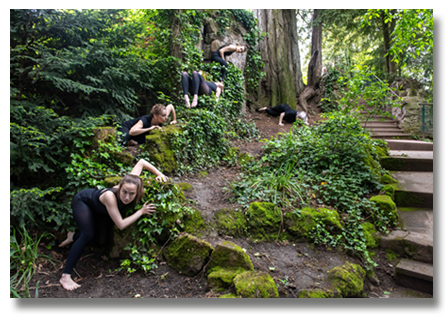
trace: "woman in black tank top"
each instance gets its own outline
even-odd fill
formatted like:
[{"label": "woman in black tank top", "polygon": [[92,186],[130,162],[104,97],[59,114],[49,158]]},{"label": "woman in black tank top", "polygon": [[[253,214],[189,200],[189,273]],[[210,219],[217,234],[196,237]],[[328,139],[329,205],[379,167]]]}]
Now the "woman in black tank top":
[{"label": "woman in black tank top", "polygon": [[147,215],[155,212],[155,206],[146,202],[141,209],[137,211],[129,217],[123,218],[123,215],[127,209],[137,204],[144,196],[143,182],[139,176],[144,168],[157,175],[157,180],[165,182],[168,178],[145,160],[141,159],[134,167],[129,175],[127,175],[120,181],[119,185],[109,189],[85,189],[79,192],[74,198],[72,204],[72,208],[74,219],[78,227],[77,232],[68,232],[66,240],[59,245],[60,248],[73,242],[60,282],[65,289],[72,290],[81,287],[71,279],[71,272],[88,244],[93,243],[100,246],[105,244],[110,230],[114,223],[121,231],[137,220],[143,215]]},{"label": "woman in black tank top", "polygon": [[193,108],[197,106],[198,95],[207,95],[211,96],[214,91],[216,100],[218,100],[220,95],[224,88],[223,84],[219,82],[214,83],[206,81],[203,77],[201,73],[197,71],[193,71],[191,78],[187,72],[183,72],[181,76],[181,81],[185,100],[187,108],[190,108],[190,103],[188,93],[193,94],[193,101],[191,105]]},{"label": "woman in black tank top", "polygon": [[[228,66],[228,62],[227,64],[226,58],[235,52],[240,53],[245,52],[250,48],[246,45],[240,45],[227,43],[222,46],[212,53],[211,60],[219,63],[227,68]],[[226,74],[227,69],[223,68],[221,71],[221,81],[224,81]]]}]

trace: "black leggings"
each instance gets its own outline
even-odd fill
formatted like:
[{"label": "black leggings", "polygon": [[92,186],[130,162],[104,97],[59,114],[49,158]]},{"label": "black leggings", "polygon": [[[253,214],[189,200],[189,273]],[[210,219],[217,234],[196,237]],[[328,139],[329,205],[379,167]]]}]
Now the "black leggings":
[{"label": "black leggings", "polygon": [[225,66],[225,68],[222,68],[221,71],[221,81],[225,81],[224,80],[226,76],[227,69],[225,69],[229,66],[227,62],[219,55],[217,51],[212,54],[211,59],[213,61],[217,62],[222,65],[220,66]]},{"label": "black leggings", "polygon": [[184,95],[189,93],[193,95],[210,95],[210,89],[205,80],[197,71],[193,71],[191,79],[190,75],[186,72],[183,72],[181,78],[182,86]]},{"label": "black leggings", "polygon": [[72,203],[73,216],[78,228],[73,238],[74,242],[69,253],[63,273],[66,274],[71,274],[73,269],[80,258],[85,248],[89,243],[98,246],[104,246],[106,243],[109,236],[112,225],[110,217],[107,215],[96,215],[88,204],[83,201],[76,195]]}]

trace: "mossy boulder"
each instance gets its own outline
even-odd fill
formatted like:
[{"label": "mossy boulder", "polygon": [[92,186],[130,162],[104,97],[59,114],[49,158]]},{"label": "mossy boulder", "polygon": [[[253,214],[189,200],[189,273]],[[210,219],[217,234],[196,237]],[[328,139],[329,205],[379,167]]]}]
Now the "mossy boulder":
[{"label": "mossy boulder", "polygon": [[372,249],[378,247],[379,245],[379,237],[377,233],[378,233],[374,225],[370,223],[367,222],[362,224],[363,234],[364,237],[366,241],[366,246],[368,249]]},{"label": "mossy boulder", "polygon": [[381,189],[380,193],[389,196],[394,202],[395,198],[395,191],[397,188],[396,184],[387,184]]},{"label": "mossy boulder", "polygon": [[112,143],[116,141],[116,129],[113,127],[99,127],[93,130],[94,134],[93,138],[92,139],[92,146],[94,149],[98,149],[99,145],[99,141],[107,143]]},{"label": "mossy boulder", "polygon": [[225,241],[220,244],[216,245],[211,256],[206,271],[208,275],[216,268],[236,269],[255,270],[249,256],[245,253],[241,247],[229,241]]},{"label": "mossy boulder", "polygon": [[247,218],[248,230],[253,238],[271,241],[276,239],[279,233],[281,222],[281,210],[272,203],[268,202],[252,202],[249,207],[247,214]]},{"label": "mossy boulder", "polygon": [[133,228],[134,227],[130,226],[121,231],[116,225],[113,225],[112,232],[112,237],[110,247],[108,253],[110,258],[129,258],[129,251],[124,249],[133,238],[132,233]]},{"label": "mossy boulder", "polygon": [[184,216],[181,220],[183,224],[183,228],[184,232],[201,237],[202,237],[207,228],[206,224],[204,220],[200,211],[194,208],[193,209],[193,213],[188,215]]},{"label": "mossy boulder", "polygon": [[236,295],[245,298],[278,298],[278,291],[275,283],[271,276],[267,272],[248,271],[238,274],[233,280],[235,288]]},{"label": "mossy boulder", "polygon": [[230,268],[215,267],[208,275],[208,281],[207,286],[208,290],[212,290],[216,292],[221,292],[227,290],[233,283],[234,278],[239,274],[247,271],[247,269],[239,268]]},{"label": "mossy boulder", "polygon": [[336,210],[324,208],[314,208],[306,207],[294,212],[285,214],[285,225],[289,233],[295,238],[301,239],[302,238],[308,238],[311,230],[319,223],[325,226],[326,229],[331,232],[340,232],[343,228],[340,216]]},{"label": "mossy boulder", "polygon": [[346,262],[344,265],[335,267],[328,272],[328,278],[331,282],[335,289],[341,296],[345,298],[356,297],[362,297],[364,284],[364,280],[366,275],[366,271],[360,266],[352,263]]},{"label": "mossy boulder", "polygon": [[109,176],[111,177],[106,177],[103,181],[106,188],[111,188],[119,184],[122,178],[123,177],[117,176]]},{"label": "mossy boulder", "polygon": [[246,227],[246,219],[244,215],[239,211],[235,211],[232,209],[221,209],[215,212],[214,217],[215,223],[218,230],[219,234],[229,235],[235,237],[241,237],[245,233]]},{"label": "mossy boulder", "polygon": [[395,223],[398,221],[398,216],[397,209],[396,205],[389,195],[378,195],[370,198],[370,201],[374,202],[379,209],[388,217],[389,217],[392,222]]},{"label": "mossy boulder", "polygon": [[165,174],[169,174],[173,172],[177,169],[177,163],[175,159],[174,153],[171,147],[170,139],[175,136],[182,131],[174,125],[167,125],[169,126],[164,126],[161,130],[157,129],[151,131],[150,134],[145,137],[144,151],[148,153],[150,160],[154,163],[157,168],[161,168]]},{"label": "mossy boulder", "polygon": [[176,239],[164,250],[163,255],[168,265],[172,267],[183,274],[190,276],[195,276],[201,271],[214,249],[210,244],[186,233],[183,233]]},{"label": "mossy boulder", "polygon": [[342,298],[342,297],[337,291],[333,291],[329,289],[325,290],[321,289],[315,289],[311,290],[307,289],[299,292],[298,297],[299,298]]}]

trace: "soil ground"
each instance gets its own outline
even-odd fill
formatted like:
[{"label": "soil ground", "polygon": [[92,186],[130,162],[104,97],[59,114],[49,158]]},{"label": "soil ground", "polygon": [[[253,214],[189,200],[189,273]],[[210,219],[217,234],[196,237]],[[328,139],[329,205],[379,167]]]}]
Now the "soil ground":
[{"label": "soil ground", "polygon": [[[71,277],[82,286],[74,291],[66,291],[58,284],[70,247],[61,248],[54,247],[51,252],[56,261],[54,265],[49,262],[39,264],[38,269],[30,284],[31,288],[31,297],[35,297],[35,288],[38,281],[38,297],[43,298],[211,298],[227,293],[215,293],[207,289],[207,282],[203,272],[194,277],[189,277],[181,274],[167,265],[160,257],[155,274],[148,274],[138,271],[130,276],[116,270],[121,262],[117,259],[110,259],[87,248]],[[335,249],[329,249],[304,243],[278,242],[268,242],[256,243],[247,239],[219,236],[214,232],[202,238],[214,246],[223,241],[231,241],[245,249],[253,262],[255,270],[269,272],[277,284],[280,298],[296,298],[299,291],[306,288],[325,288],[326,271],[347,261],[360,264],[359,260]],[[185,194],[189,198],[197,201],[197,206],[206,220],[211,220],[216,209],[235,207],[229,200],[223,188],[236,179],[240,171],[239,167],[220,166],[213,169],[204,177],[188,176],[173,178],[175,182],[189,182],[193,188]],[[378,249],[374,259],[378,266],[375,271],[376,278],[365,280],[365,292],[367,298],[425,298],[433,296],[396,286],[393,277],[393,261],[388,261],[383,250]],[[253,112],[248,114],[248,118],[254,120],[262,138],[269,138],[280,132],[288,132],[292,125],[278,126],[278,118],[269,117],[266,113]],[[240,152],[247,152],[258,158],[262,153],[262,143],[257,141],[249,142],[235,141],[233,145],[240,148]],[[318,121],[319,117],[311,116],[311,122]],[[130,148],[130,152],[137,152],[138,148]]]}]

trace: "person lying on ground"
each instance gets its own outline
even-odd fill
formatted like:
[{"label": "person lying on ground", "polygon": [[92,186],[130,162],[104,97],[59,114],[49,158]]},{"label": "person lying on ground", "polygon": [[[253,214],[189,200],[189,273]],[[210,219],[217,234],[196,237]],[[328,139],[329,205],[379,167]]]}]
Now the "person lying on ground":
[{"label": "person lying on ground", "polygon": [[214,91],[216,100],[218,100],[220,95],[224,88],[223,84],[219,82],[214,83],[206,81],[202,76],[201,72],[193,71],[192,76],[190,76],[187,72],[183,72],[181,76],[181,81],[185,100],[187,108],[190,108],[190,103],[188,93],[193,94],[193,101],[191,107],[196,107],[198,102],[198,95],[207,95],[211,96]]},{"label": "person lying on ground", "polygon": [[172,112],[173,119],[170,124],[177,124],[175,110],[172,104],[165,106],[161,104],[157,104],[152,107],[150,114],[129,120],[121,124],[117,130],[122,133],[121,140],[125,146],[131,145],[133,146],[145,143],[145,137],[152,129],[161,129],[163,125],[167,122],[169,116]]},{"label": "person lying on ground", "polygon": [[260,108],[259,111],[264,111],[265,109],[267,113],[272,116],[280,116],[279,121],[279,125],[281,126],[285,126],[282,122],[283,120],[287,122],[291,123],[295,122],[297,118],[299,118],[303,121],[305,125],[309,125],[307,116],[306,112],[302,111],[298,112],[299,111],[294,110],[287,104],[282,104],[273,107],[270,109],[266,107]]},{"label": "person lying on ground", "polygon": [[226,68],[229,66],[227,61],[227,57],[231,55],[235,52],[240,53],[246,52],[248,50],[249,46],[245,45],[240,45],[228,43],[226,43],[219,48],[214,52],[212,53],[211,60],[225,66],[226,67],[221,69],[221,81],[224,81],[227,72]]},{"label": "person lying on ground", "polygon": [[68,232],[67,239],[58,246],[63,247],[73,243],[66,262],[64,270],[59,282],[67,290],[73,290],[80,287],[71,277],[72,272],[87,245],[91,244],[99,246],[104,246],[114,224],[121,230],[126,228],[137,220],[142,216],[152,214],[155,210],[155,205],[145,202],[142,207],[129,217],[123,218],[121,214],[125,214],[127,209],[131,208],[141,201],[144,195],[143,183],[140,175],[143,169],[145,169],[156,175],[156,180],[166,182],[168,178],[164,175],[152,165],[143,159],[140,159],[129,174],[122,178],[119,185],[106,189],[86,189],[82,190],[76,194],[72,202],[73,217],[78,227],[76,232]]}]

